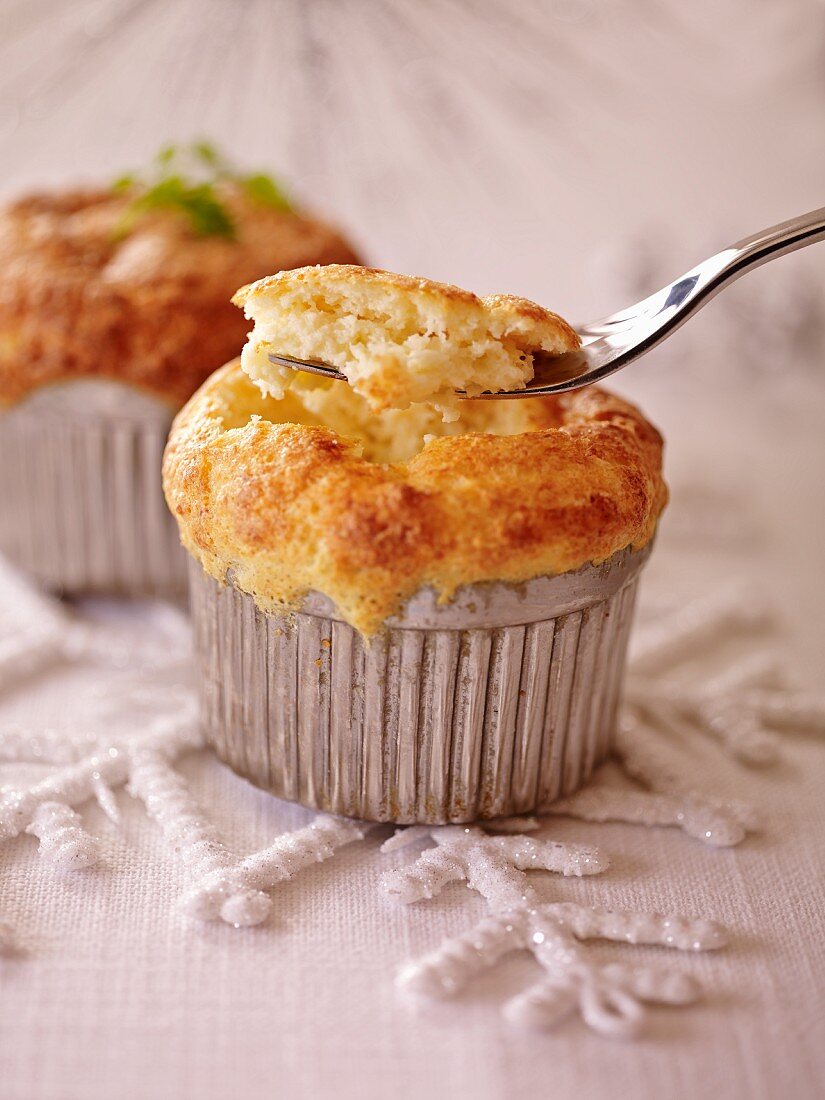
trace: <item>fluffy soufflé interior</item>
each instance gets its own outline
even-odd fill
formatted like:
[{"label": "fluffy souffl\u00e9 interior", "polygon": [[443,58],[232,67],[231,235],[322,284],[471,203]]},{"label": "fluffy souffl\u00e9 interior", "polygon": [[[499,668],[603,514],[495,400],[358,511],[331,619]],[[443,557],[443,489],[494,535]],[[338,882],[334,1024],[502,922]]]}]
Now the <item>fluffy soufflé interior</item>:
[{"label": "fluffy souffl\u00e9 interior", "polygon": [[458,419],[445,421],[439,411],[428,404],[418,403],[403,409],[390,409],[376,413],[364,398],[348,385],[303,374],[293,379],[290,389],[282,398],[262,398],[255,414],[275,423],[287,422],[328,427],[338,435],[356,441],[363,457],[371,462],[392,464],[405,463],[421,451],[429,440],[445,436],[453,437],[473,432],[506,436],[515,435],[531,429],[530,401],[462,402]]},{"label": "fluffy souffl\u00e9 interior", "polygon": [[459,419],[459,390],[472,396],[482,392],[522,389],[532,377],[535,352],[556,354],[578,347],[578,338],[561,318],[526,300],[507,295],[482,298],[452,286],[349,265],[326,265],[274,276],[242,289],[234,300],[255,323],[242,356],[242,367],[263,392],[279,398],[295,373],[270,362],[269,352],[322,361],[341,369],[352,388],[376,411],[405,409],[424,401],[448,420]]}]

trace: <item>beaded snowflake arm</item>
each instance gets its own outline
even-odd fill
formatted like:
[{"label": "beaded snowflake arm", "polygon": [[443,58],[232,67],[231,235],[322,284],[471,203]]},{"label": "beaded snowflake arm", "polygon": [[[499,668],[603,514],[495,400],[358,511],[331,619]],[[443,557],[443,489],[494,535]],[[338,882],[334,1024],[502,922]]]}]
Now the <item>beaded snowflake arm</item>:
[{"label": "beaded snowflake arm", "polygon": [[78,743],[87,744],[85,736],[66,750],[73,761],[27,787],[6,791],[0,798],[0,841],[26,832],[38,838],[41,855],[69,871],[89,866],[99,858],[99,843],[86,831],[75,809],[95,796],[111,818],[118,818],[112,787],[124,785],[143,802],[194,884],[182,903],[186,912],[200,919],[220,919],[237,927],[260,923],[268,916],[272,903],[266,891],[310,865],[330,858],[339,848],[363,837],[365,829],[360,824],[319,814],[307,827],[280,836],[263,850],[241,859],[228,849],[173,763],[181,754],[204,746],[191,703],[177,718],[157,719],[146,734],[131,739],[99,744],[92,753],[75,760]]},{"label": "beaded snowflake arm", "polygon": [[727,754],[745,765],[758,766],[773,763],[782,751],[779,733],[788,731],[825,735],[825,694],[796,690],[787,683],[774,653],[758,650],[725,665],[718,673],[686,685],[672,677],[698,653],[723,641],[748,642],[772,622],[760,599],[739,584],[661,615],[640,632],[640,639],[633,652],[626,694],[630,709],[658,728],[689,736],[701,732],[717,741]]},{"label": "beaded snowflake arm", "polygon": [[39,804],[33,814],[32,819],[25,831],[38,837],[40,852],[54,863],[65,868],[78,869],[89,867],[99,860],[99,843],[85,829],[78,814],[67,804],[56,801],[47,801]]},{"label": "beaded snowflake arm", "polygon": [[[404,904],[433,897],[450,881],[464,881],[487,901],[491,913],[460,936],[446,939],[435,951],[402,967],[397,977],[398,988],[419,999],[434,1000],[455,995],[475,976],[492,967],[508,953],[527,949],[545,971],[543,980],[508,1002],[503,1012],[510,1023],[549,1029],[577,1010],[588,1025],[606,1036],[637,1035],[644,1023],[644,1001],[683,1005],[696,997],[698,988],[692,979],[651,968],[602,966],[589,962],[580,943],[593,937],[621,942],[653,944],[684,950],[705,950],[723,945],[725,933],[712,922],[646,913],[625,913],[568,903],[541,903],[527,877],[527,869],[543,869],[574,876],[599,874],[608,863],[595,849],[570,846],[523,835],[492,836],[478,827],[448,826],[414,830],[416,840],[426,831],[433,843],[410,866],[386,872],[383,882],[386,894]],[[393,838],[383,849],[394,851],[404,838]]]},{"label": "beaded snowflake arm", "polygon": [[237,927],[259,923],[267,917],[271,908],[271,900],[266,892],[279,883],[290,879],[305,868],[332,858],[338,849],[364,837],[365,829],[358,823],[320,813],[307,827],[280,835],[271,845],[242,859],[216,866],[202,875],[196,886],[183,900],[184,909],[191,915],[200,919],[221,919]]},{"label": "beaded snowflake arm", "polygon": [[64,731],[51,729],[37,730],[18,725],[0,728],[0,763],[27,763],[57,765],[74,763],[93,752],[106,746],[107,739],[91,732],[77,732],[68,736]]},{"label": "beaded snowflake arm", "polygon": [[[0,788],[0,842],[27,832],[38,839],[40,854],[63,869],[74,870],[92,865],[100,856],[100,843],[86,830],[76,809],[93,797],[115,823],[120,817],[113,789],[125,785],[141,799],[194,882],[183,904],[189,914],[205,919],[220,919],[237,926],[259,923],[268,915],[272,903],[266,891],[310,864],[328,859],[342,846],[364,836],[362,827],[320,814],[308,827],[279,837],[263,850],[241,859],[227,848],[173,763],[183,753],[203,747],[190,688],[169,679],[188,667],[190,625],[177,609],[159,604],[148,608],[153,624],[169,644],[138,644],[105,623],[82,621],[23,582],[12,570],[0,562],[0,593],[10,597],[0,603],[0,691],[13,688],[24,678],[39,674],[56,665],[89,661],[125,670],[131,710],[147,709],[147,733],[114,739],[88,732],[38,731],[16,727],[0,730],[0,762],[46,764],[54,767],[49,775],[22,787]],[[101,702],[118,711],[123,702],[108,695]],[[4,924],[3,943],[12,935]]]},{"label": "beaded snowflake arm", "polygon": [[737,584],[702,596],[683,605],[671,613],[658,616],[655,622],[641,629],[632,648],[632,665],[634,672],[645,675],[661,673],[695,657],[697,653],[718,643],[720,637],[737,633],[750,633],[761,630],[770,624],[771,617],[763,602]]},{"label": "beaded snowflake arm", "polygon": [[671,748],[672,737],[689,742],[698,737],[711,737],[727,755],[745,766],[763,766],[777,761],[781,750],[781,734],[790,731],[820,736],[825,732],[825,695],[788,688],[774,653],[759,650],[728,663],[712,675],[685,682],[681,667],[695,657],[698,649],[725,641],[745,641],[771,621],[758,600],[738,585],[720,594],[702,598],[670,613],[660,612],[652,625],[643,630],[631,665],[624,707],[614,737],[614,756],[627,777],[645,789],[630,790],[605,783],[603,770],[587,788],[546,807],[546,812],[597,822],[613,821],[654,826],[672,826],[712,846],[736,845],[759,826],[756,813],[746,805],[695,790],[681,773],[678,754]]},{"label": "beaded snowflake arm", "polygon": [[[124,634],[112,623],[81,618],[58,601],[40,592],[4,559],[0,556],[0,693],[14,690],[28,680],[61,665],[69,665],[87,661],[119,669],[132,669],[142,674],[187,669],[190,659],[191,628],[186,616],[171,604],[157,603],[148,605],[144,612],[154,628],[152,641],[137,641],[132,634]],[[158,635],[167,644],[158,644]]]}]

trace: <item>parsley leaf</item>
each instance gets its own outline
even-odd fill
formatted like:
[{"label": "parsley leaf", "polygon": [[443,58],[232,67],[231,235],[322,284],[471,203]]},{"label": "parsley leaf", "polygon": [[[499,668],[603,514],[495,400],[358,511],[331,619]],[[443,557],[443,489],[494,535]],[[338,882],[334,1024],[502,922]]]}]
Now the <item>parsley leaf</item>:
[{"label": "parsley leaf", "polygon": [[271,177],[261,173],[246,176],[242,180],[244,189],[249,198],[261,204],[270,206],[287,212],[293,209],[292,203],[280,185]]},{"label": "parsley leaf", "polygon": [[239,186],[250,200],[261,205],[289,213],[294,208],[283,188],[271,177],[263,173],[244,174],[237,171],[209,141],[199,140],[189,145],[166,145],[156,155],[147,172],[126,174],[113,182],[112,190],[117,193],[132,193],[132,198],[117,229],[117,236],[128,235],[141,215],[154,210],[164,209],[178,212],[187,218],[193,232],[201,237],[213,236],[234,239],[236,230],[231,214],[222,200],[217,185],[226,180]]}]

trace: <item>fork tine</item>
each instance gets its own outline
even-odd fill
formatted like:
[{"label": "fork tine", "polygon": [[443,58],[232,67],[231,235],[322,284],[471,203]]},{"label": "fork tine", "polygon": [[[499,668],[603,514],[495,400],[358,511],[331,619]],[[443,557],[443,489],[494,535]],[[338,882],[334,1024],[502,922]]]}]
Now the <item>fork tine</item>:
[{"label": "fork tine", "polygon": [[303,360],[291,356],[268,353],[268,360],[275,365],[342,381],[346,381],[346,376],[336,368],[326,363],[316,360]]}]

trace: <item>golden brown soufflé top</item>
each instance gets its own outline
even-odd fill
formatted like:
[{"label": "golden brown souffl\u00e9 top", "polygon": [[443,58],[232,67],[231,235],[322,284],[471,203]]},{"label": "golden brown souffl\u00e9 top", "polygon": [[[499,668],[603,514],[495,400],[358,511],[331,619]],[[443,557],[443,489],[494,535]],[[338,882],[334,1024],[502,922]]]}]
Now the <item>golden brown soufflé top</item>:
[{"label": "golden brown souffl\u00e9 top", "polygon": [[344,381],[318,385],[300,375],[281,399],[262,395],[235,361],[215,373],[183,409],[174,423],[164,462],[165,493],[187,549],[215,579],[230,580],[265,610],[295,609],[310,589],[331,597],[344,619],[369,636],[422,586],[431,585],[446,600],[461,585],[490,581],[518,582],[603,561],[626,546],[641,547],[650,540],[668,494],[661,475],[662,437],[631,404],[595,387],[556,397],[464,403],[460,421],[445,423],[438,412],[422,404],[377,415]]},{"label": "golden brown souffl\u00e9 top", "polygon": [[252,200],[242,187],[229,181],[219,185],[219,196],[234,225],[234,236],[198,235],[179,213],[159,209],[145,212],[123,232],[131,195],[108,189],[29,195],[0,209],[0,407],[14,403],[43,384],[84,377],[106,377],[130,383],[179,407],[211,371],[239,352],[249,326],[229,299],[239,285],[278,269],[334,262],[359,262],[353,248],[335,229],[299,211],[275,208]]}]

